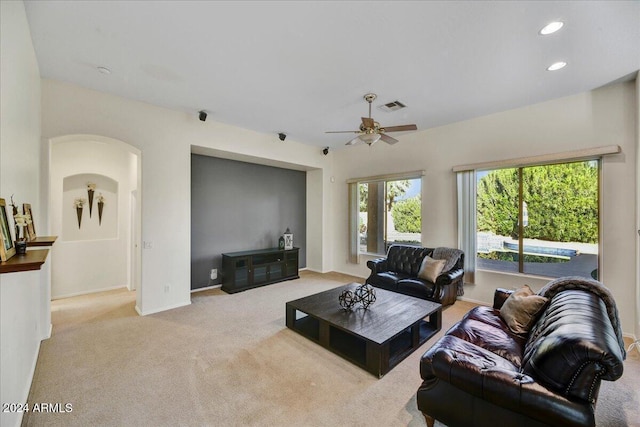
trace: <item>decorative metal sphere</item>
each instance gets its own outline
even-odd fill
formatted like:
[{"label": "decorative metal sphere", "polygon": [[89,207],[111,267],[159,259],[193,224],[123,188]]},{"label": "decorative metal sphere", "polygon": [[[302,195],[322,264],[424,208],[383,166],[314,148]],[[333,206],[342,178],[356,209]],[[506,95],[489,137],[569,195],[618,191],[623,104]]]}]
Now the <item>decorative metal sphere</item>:
[{"label": "decorative metal sphere", "polygon": [[366,284],[357,287],[354,292],[355,297],[362,305],[365,310],[372,304],[376,301],[376,296],[374,288]]},{"label": "decorative metal sphere", "polygon": [[341,307],[345,310],[351,310],[356,303],[358,302],[353,293],[349,290],[344,290],[339,296],[339,303]]}]

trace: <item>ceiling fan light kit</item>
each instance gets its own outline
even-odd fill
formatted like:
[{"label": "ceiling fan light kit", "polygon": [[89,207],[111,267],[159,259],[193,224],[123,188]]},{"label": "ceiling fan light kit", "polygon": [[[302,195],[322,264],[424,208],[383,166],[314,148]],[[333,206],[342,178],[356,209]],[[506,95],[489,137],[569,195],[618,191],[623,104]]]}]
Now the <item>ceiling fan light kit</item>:
[{"label": "ceiling fan light kit", "polygon": [[377,97],[377,95],[373,93],[364,94],[364,99],[369,105],[369,116],[361,118],[362,122],[359,127],[359,130],[353,131],[328,131],[324,133],[356,133],[359,135],[345,144],[348,145],[354,145],[363,142],[370,146],[381,139],[389,144],[394,144],[398,142],[398,140],[385,134],[385,132],[393,132],[417,130],[417,126],[414,124],[386,127],[381,127],[371,116],[371,109],[372,103]]}]

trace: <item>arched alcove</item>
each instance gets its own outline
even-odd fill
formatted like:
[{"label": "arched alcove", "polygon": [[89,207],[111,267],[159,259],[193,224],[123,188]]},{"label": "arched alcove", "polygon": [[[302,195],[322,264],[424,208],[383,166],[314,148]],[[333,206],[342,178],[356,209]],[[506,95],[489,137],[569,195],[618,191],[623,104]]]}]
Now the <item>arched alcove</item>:
[{"label": "arched alcove", "polygon": [[[69,135],[49,140],[49,221],[51,233],[59,236],[52,262],[52,299],[125,287],[136,290],[140,302],[140,222],[140,168],[141,164],[140,151],[130,145],[118,140],[94,135]],[[93,207],[89,208],[89,189],[93,189]],[[79,212],[77,202],[82,199],[82,208]],[[99,201],[103,201],[101,219]]]}]

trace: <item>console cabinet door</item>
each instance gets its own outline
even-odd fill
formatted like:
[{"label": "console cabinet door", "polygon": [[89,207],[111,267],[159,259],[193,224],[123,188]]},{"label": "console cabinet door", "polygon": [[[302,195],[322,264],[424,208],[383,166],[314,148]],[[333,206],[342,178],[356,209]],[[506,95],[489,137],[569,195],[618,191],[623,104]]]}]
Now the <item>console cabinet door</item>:
[{"label": "console cabinet door", "polygon": [[298,251],[299,250],[295,249],[290,251],[286,251],[284,255],[285,263],[285,276],[289,277],[291,276],[298,277]]},{"label": "console cabinet door", "polygon": [[244,257],[240,258],[229,258],[224,261],[224,272],[230,276],[225,278],[225,281],[231,289],[238,288],[243,288],[249,286],[251,282],[251,265],[249,257]]}]

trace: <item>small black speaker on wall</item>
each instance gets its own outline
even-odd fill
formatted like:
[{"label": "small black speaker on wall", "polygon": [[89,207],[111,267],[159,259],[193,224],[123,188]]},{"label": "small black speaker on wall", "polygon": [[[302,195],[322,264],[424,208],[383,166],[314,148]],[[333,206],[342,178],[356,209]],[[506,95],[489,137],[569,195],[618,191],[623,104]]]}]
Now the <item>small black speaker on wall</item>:
[{"label": "small black speaker on wall", "polygon": [[207,118],[207,114],[206,111],[202,110],[200,111],[199,112],[199,120],[205,122]]}]

